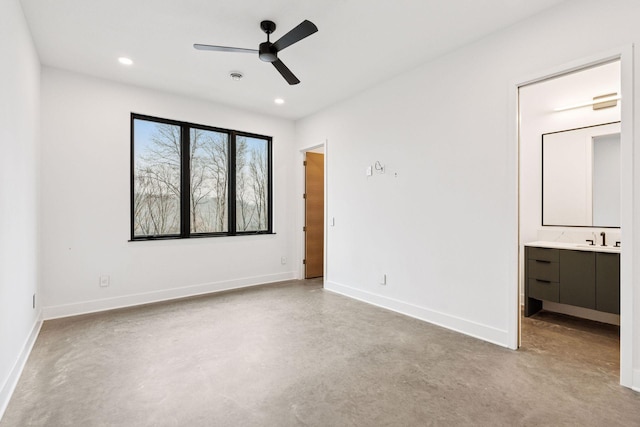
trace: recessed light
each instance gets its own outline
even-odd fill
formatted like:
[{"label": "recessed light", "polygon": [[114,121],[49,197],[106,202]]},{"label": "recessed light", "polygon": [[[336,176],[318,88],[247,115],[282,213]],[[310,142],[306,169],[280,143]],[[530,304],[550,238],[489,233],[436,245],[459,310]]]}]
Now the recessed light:
[{"label": "recessed light", "polygon": [[232,80],[237,81],[241,80],[243,78],[243,74],[241,72],[237,71],[233,71],[229,74],[232,79]]},{"label": "recessed light", "polygon": [[127,65],[128,66],[133,64],[133,62],[131,59],[124,57],[119,57],[118,59],[119,63],[123,65]]},{"label": "recessed light", "polygon": [[276,98],[274,101],[274,103],[279,104],[277,105],[281,105],[285,103],[284,99],[280,98]]}]

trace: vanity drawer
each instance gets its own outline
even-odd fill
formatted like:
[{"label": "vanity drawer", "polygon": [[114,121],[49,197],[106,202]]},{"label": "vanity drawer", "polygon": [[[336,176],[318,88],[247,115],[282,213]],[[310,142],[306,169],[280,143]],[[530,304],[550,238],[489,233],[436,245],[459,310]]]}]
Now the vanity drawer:
[{"label": "vanity drawer", "polygon": [[559,302],[559,283],[557,282],[540,280],[529,278],[528,281],[528,297],[537,299],[555,302]]},{"label": "vanity drawer", "polygon": [[539,279],[548,281],[553,282],[559,282],[559,276],[560,278],[559,269],[559,262],[551,262],[542,260],[532,259],[527,260],[527,279]]},{"label": "vanity drawer", "polygon": [[527,258],[535,260],[555,262],[559,262],[559,249],[547,248],[531,247],[527,247]]}]

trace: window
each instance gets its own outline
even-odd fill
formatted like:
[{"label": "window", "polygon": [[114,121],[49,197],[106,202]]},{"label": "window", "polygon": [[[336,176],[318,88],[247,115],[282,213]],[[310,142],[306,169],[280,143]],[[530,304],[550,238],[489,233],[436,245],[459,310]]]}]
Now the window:
[{"label": "window", "polygon": [[271,149],[272,139],[269,137],[140,115],[131,114],[131,240],[139,240],[272,233]]}]

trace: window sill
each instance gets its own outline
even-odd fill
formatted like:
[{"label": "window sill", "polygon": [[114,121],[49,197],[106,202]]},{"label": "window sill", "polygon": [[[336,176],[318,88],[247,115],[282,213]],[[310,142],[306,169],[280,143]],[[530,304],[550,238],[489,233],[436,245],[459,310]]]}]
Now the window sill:
[{"label": "window sill", "polygon": [[273,235],[278,234],[274,232],[239,232],[241,233],[230,234],[226,233],[212,234],[197,234],[191,235],[187,237],[177,236],[150,236],[138,237],[133,239],[129,239],[128,242],[162,241],[173,240],[183,240],[198,239],[207,238],[230,237],[250,236]]}]

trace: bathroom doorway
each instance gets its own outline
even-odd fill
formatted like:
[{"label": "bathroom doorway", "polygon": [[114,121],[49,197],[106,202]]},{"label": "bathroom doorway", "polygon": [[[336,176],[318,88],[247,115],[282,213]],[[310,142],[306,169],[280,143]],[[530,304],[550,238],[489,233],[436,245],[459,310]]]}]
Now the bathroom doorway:
[{"label": "bathroom doorway", "polygon": [[[619,205],[620,224],[555,223],[547,211],[545,220],[543,165],[543,135],[624,122],[631,112],[631,106],[622,107],[623,88],[631,99],[630,69],[628,63],[624,62],[624,52],[585,61],[578,65],[573,64],[517,85],[518,134],[519,230],[517,329],[518,346],[539,345],[526,342],[528,337],[532,340],[548,339],[549,335],[533,333],[531,328],[553,325],[549,330],[577,330],[576,335],[593,333],[596,341],[608,342],[608,348],[619,345],[613,356],[619,355],[620,383],[631,387],[632,379],[631,348],[632,304],[619,299],[621,305],[619,313],[598,310],[588,304],[563,304],[559,296],[559,281],[553,270],[561,260],[546,257],[545,253],[537,259],[526,246],[533,242],[551,242],[545,249],[561,249],[563,254],[573,244],[588,244],[588,240],[595,240],[594,245],[603,245],[602,239],[606,239],[608,247],[623,240],[622,229],[627,237],[619,249],[606,250],[620,253],[620,290],[625,295],[625,286],[631,288],[630,252],[632,243],[630,231],[632,219],[631,193],[632,161],[624,156],[630,153],[632,143],[630,130],[623,133],[620,145],[621,152],[618,181],[621,195]],[[523,307],[525,301],[534,304],[528,308],[527,316],[541,309],[540,314],[524,318]],[[593,343],[586,344],[586,348],[593,347]],[[537,281],[528,287],[531,279]],[[539,281],[536,277],[537,273],[542,275]],[[592,178],[582,177],[583,182]],[[613,340],[618,334],[619,327],[619,340]],[[565,265],[564,272],[570,271]]]}]

